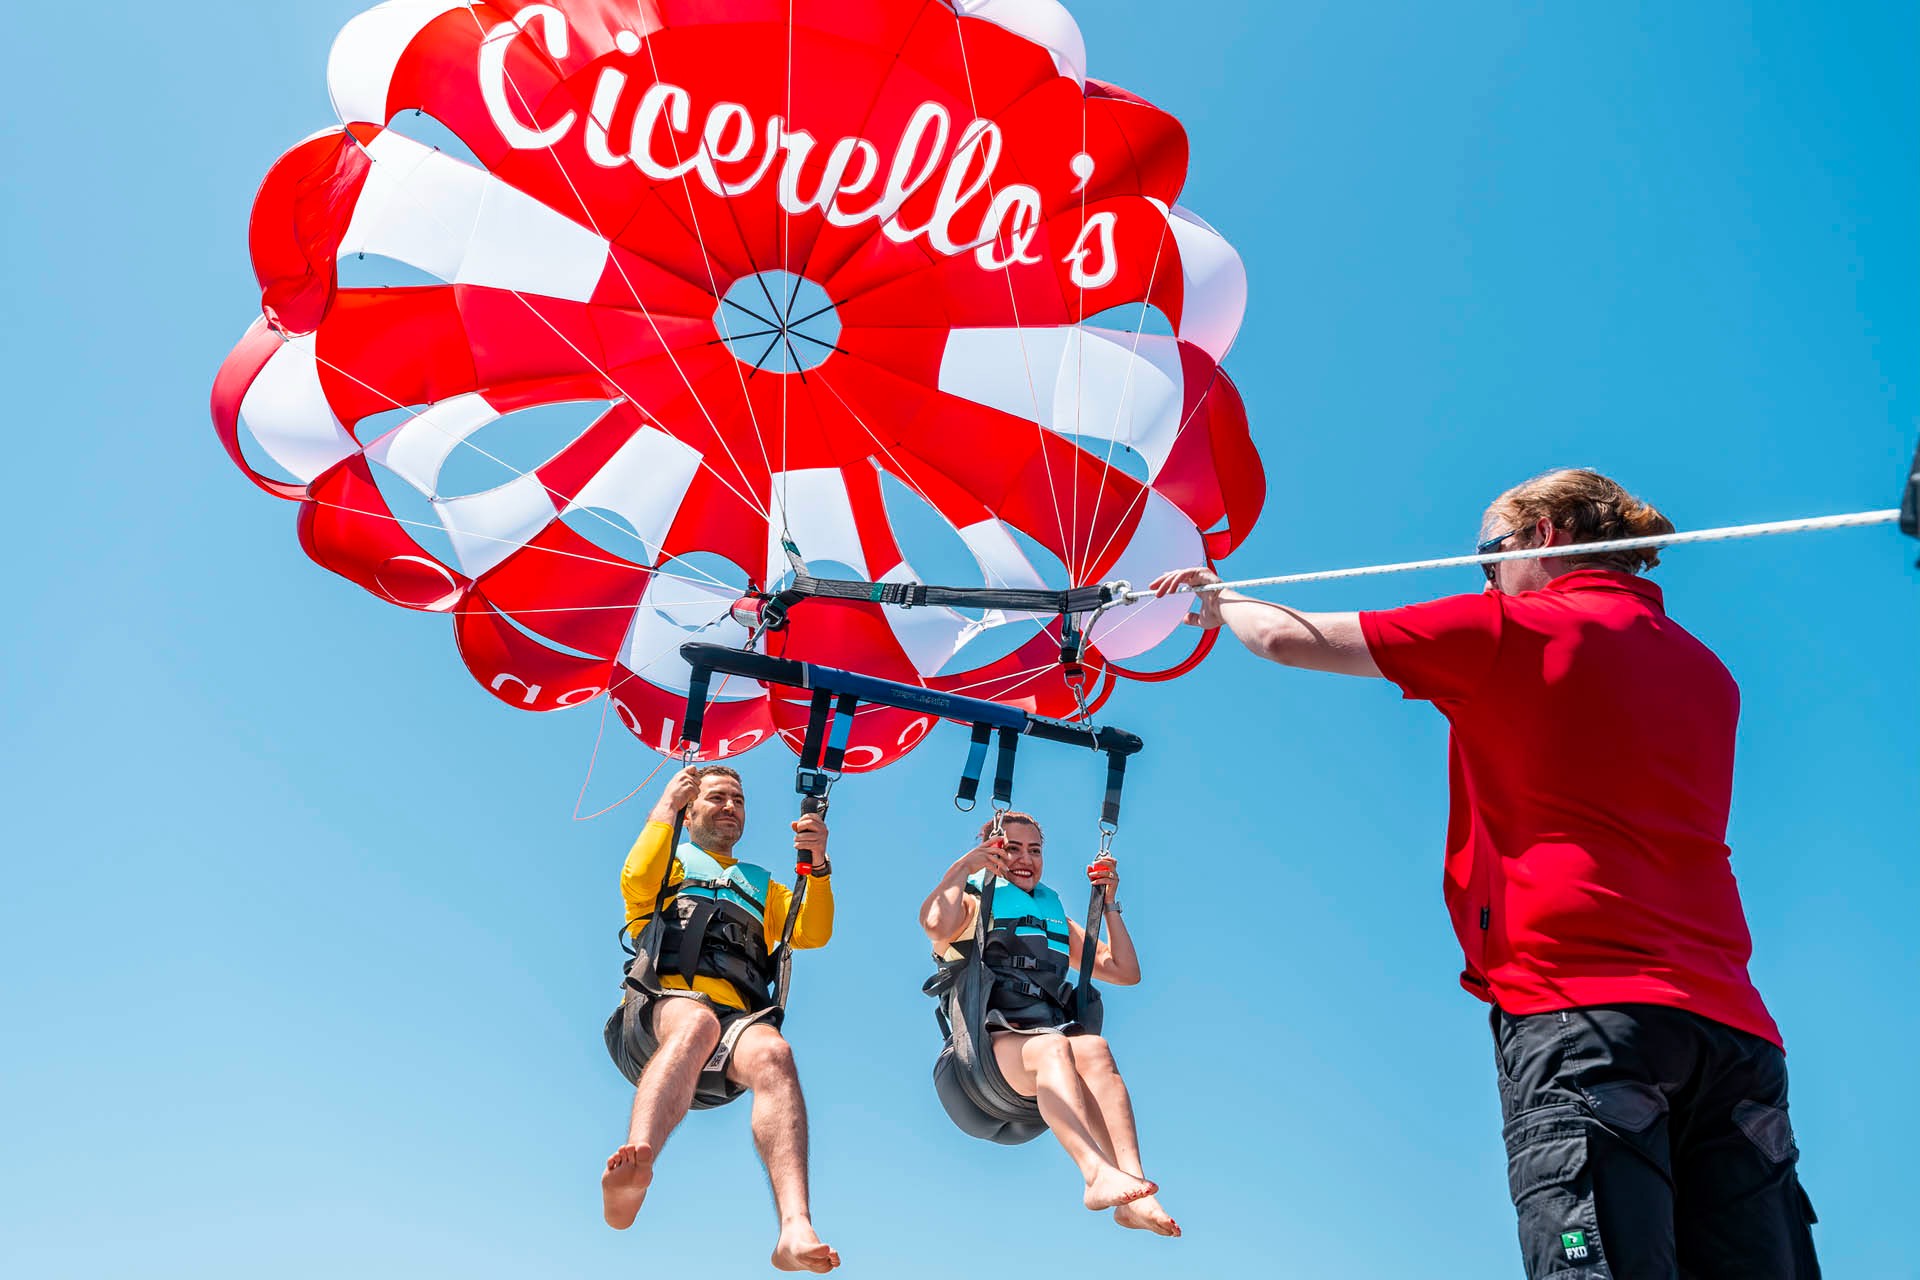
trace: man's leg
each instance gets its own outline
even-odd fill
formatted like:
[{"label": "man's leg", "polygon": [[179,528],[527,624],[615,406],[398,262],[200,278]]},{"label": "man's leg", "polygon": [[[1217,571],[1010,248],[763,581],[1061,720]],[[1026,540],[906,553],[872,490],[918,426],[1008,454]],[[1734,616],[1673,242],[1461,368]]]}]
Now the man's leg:
[{"label": "man's leg", "polygon": [[628,1228],[637,1216],[651,1182],[654,1160],[667,1137],[685,1116],[694,1095],[700,1071],[720,1041],[719,1019],[699,999],[666,997],[651,1001],[652,1032],[659,1045],[645,1068],[635,1094],[627,1142],[609,1158],[602,1181],[604,1218],[615,1229]]},{"label": "man's leg", "polygon": [[785,1271],[807,1271],[824,1274],[840,1264],[838,1252],[820,1241],[811,1220],[808,1175],[808,1139],[805,1107],[791,1048],[777,1029],[762,1022],[746,1027],[731,1051],[727,1075],[753,1092],[751,1123],[755,1144],[766,1169],[780,1223],[780,1236],[771,1259],[773,1267]]},{"label": "man's leg", "polygon": [[[1093,1133],[1101,1149],[1111,1155],[1113,1163],[1122,1171],[1144,1179],[1138,1143],[1136,1123],[1127,1087],[1119,1073],[1106,1038],[1095,1035],[1081,1035],[1066,1038],[1078,1074],[1093,1102]],[[1115,1221],[1123,1226],[1177,1238],[1180,1228],[1152,1194],[1115,1208]]]},{"label": "man's leg", "polygon": [[1517,1212],[1520,1245],[1528,1276],[1570,1280],[1672,1280],[1676,1277],[1675,1208],[1669,1152],[1668,1096],[1688,1075],[1689,1045],[1668,1035],[1659,1019],[1643,1020],[1644,1005],[1577,1009],[1522,1016],[1494,1012],[1494,1021],[1511,1195]]},{"label": "man's leg", "polygon": [[1118,1167],[1096,1137],[1097,1111],[1077,1069],[1065,1036],[1048,1034],[1023,1036],[1002,1032],[993,1035],[992,1047],[1003,1076],[1017,1091],[1035,1096],[1044,1121],[1080,1171],[1086,1186],[1082,1202],[1092,1211],[1113,1208],[1154,1194],[1158,1187],[1137,1174]]},{"label": "man's leg", "polygon": [[1679,1259],[1683,1275],[1701,1280],[1729,1280],[1761,1276],[1774,1280],[1818,1280],[1820,1272],[1812,1241],[1813,1209],[1797,1177],[1798,1150],[1789,1119],[1785,1057],[1774,1044],[1700,1018],[1702,1038],[1711,1046],[1701,1075],[1706,1079],[1687,1114],[1674,1115]]}]

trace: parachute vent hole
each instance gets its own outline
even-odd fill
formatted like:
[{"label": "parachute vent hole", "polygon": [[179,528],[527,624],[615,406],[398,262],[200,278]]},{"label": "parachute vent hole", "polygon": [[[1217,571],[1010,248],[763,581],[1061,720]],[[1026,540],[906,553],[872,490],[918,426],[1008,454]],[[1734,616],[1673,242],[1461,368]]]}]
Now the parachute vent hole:
[{"label": "parachute vent hole", "polygon": [[420,110],[407,110],[394,117],[387,127],[391,131],[411,140],[436,149],[453,158],[482,170],[486,168],[473,151],[452,129],[431,115]]},{"label": "parachute vent hole", "polygon": [[713,317],[721,341],[735,358],[757,370],[780,374],[801,373],[820,365],[836,352],[842,328],[835,305],[822,286],[809,279],[781,269],[742,277],[729,288]]},{"label": "parachute vent hole", "polygon": [[439,278],[413,265],[375,254],[348,254],[338,259],[336,276],[339,287],[345,289],[412,288],[437,286],[446,283]]},{"label": "parachute vent hole", "polygon": [[[437,493],[443,498],[482,493],[535,472],[580,437],[610,407],[607,401],[576,401],[540,405],[513,411],[471,433],[448,454],[439,474]],[[619,539],[625,546],[613,548],[632,559],[645,560],[631,540]],[[604,527],[596,542],[604,542],[608,531]]]},{"label": "parachute vent hole", "polygon": [[499,610],[496,605],[496,612],[515,630],[544,646],[571,657],[592,661],[601,661],[611,655],[596,655],[576,649],[548,635],[538,627],[542,619],[554,617],[550,614],[533,614],[525,621]]},{"label": "parachute vent hole", "polygon": [[441,519],[441,514],[433,502],[397,473],[369,459],[369,470],[384,502],[405,533],[428,555],[457,570],[460,565]]},{"label": "parachute vent hole", "polygon": [[1082,328],[1101,329],[1120,333],[1170,337],[1175,336],[1175,331],[1169,319],[1157,306],[1137,302],[1111,307],[1088,316],[1081,322]]},{"label": "parachute vent hole", "polygon": [[[1151,474],[1147,459],[1138,452],[1124,443],[1100,437],[1063,432],[1064,437],[1074,443],[1091,457],[1145,485],[1150,482]],[[1108,507],[1119,505],[1111,500]],[[1083,549],[1090,552],[1099,548]]]},{"label": "parachute vent hole", "polygon": [[[879,477],[886,520],[908,566],[912,580],[937,585],[967,586],[985,583],[986,578],[978,561],[956,528],[929,503],[898,478],[883,471]],[[981,610],[963,609],[958,612],[974,621],[980,620]]]}]

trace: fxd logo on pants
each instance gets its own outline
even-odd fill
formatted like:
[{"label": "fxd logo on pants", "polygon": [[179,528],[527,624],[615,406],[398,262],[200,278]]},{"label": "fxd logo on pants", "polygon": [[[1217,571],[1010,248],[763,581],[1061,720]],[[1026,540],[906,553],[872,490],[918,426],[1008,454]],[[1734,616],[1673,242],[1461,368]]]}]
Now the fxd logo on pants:
[{"label": "fxd logo on pants", "polygon": [[1585,1259],[1591,1254],[1584,1231],[1561,1232],[1560,1241],[1567,1259],[1576,1261]]}]

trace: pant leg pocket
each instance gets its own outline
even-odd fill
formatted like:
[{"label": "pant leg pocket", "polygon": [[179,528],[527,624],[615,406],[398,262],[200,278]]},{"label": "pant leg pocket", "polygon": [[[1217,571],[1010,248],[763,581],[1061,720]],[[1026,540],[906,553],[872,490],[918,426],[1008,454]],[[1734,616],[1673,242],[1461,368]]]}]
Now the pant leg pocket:
[{"label": "pant leg pocket", "polygon": [[1780,1164],[1797,1158],[1798,1152],[1789,1117],[1785,1108],[1750,1100],[1737,1103],[1731,1114],[1736,1125],[1771,1164]]},{"label": "pant leg pocket", "polygon": [[1517,1213],[1520,1245],[1529,1280],[1551,1276],[1563,1280],[1611,1280],[1612,1274],[1602,1257],[1589,1163],[1590,1117],[1576,1104],[1562,1104],[1533,1109],[1515,1116],[1505,1127],[1510,1194]]}]

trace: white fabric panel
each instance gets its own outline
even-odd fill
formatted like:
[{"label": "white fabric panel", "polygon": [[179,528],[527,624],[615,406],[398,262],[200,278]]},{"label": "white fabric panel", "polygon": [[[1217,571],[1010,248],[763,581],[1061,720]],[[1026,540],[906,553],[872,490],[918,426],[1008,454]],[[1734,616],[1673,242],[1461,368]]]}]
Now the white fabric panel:
[{"label": "white fabric panel", "polygon": [[557,513],[551,497],[538,476],[529,474],[487,491],[473,495],[436,500],[435,509],[450,538],[461,571],[474,579],[499,565],[556,518]]},{"label": "white fabric panel", "polygon": [[329,90],[337,116],[343,123],[368,122],[384,125],[388,121],[387,104],[392,79],[402,54],[422,29],[443,13],[467,6],[457,0],[390,0],[349,20],[335,40],[328,61]]},{"label": "white fabric panel", "polygon": [[333,413],[323,393],[315,351],[316,336],[308,333],[285,342],[270,358],[249,387],[239,409],[240,424],[278,465],[304,482],[309,482],[343,459],[359,451],[358,444]]},{"label": "white fabric panel", "polygon": [[452,283],[472,284],[577,301],[590,300],[605,269],[610,251],[607,240],[482,170],[390,130],[379,134],[365,149],[374,162],[339,252],[366,252],[401,261]]},{"label": "white fabric panel", "polygon": [[452,452],[479,430],[498,420],[501,415],[481,395],[468,393],[432,404],[367,447],[368,458],[388,468],[429,499],[437,497],[440,473]]},{"label": "white fabric panel", "polygon": [[373,162],[340,247],[340,254],[371,253],[406,263],[447,282],[456,278],[468,253],[490,177],[484,172],[393,131],[384,131],[364,148]]},{"label": "white fabric panel", "polygon": [[1176,340],[1165,336],[1069,326],[1037,329],[995,328],[956,329],[948,336],[940,373],[940,390],[1032,420],[1056,432],[1122,442],[1139,452],[1147,463],[1149,476],[1156,475],[1173,447],[1183,423],[1184,381]]},{"label": "white fabric panel", "polygon": [[567,510],[594,508],[615,512],[627,519],[651,557],[658,554],[700,465],[699,451],[652,427],[644,427],[626,442],[581,489]]},{"label": "white fabric panel", "polygon": [[771,487],[775,516],[768,524],[767,582],[778,582],[791,568],[781,544],[782,531],[775,522],[784,514],[788,533],[806,560],[836,560],[850,567],[863,579],[868,577],[866,558],[857,533],[851,502],[844,479],[836,467],[772,472]]},{"label": "white fabric panel", "polygon": [[1057,0],[950,0],[957,12],[993,23],[1048,49],[1061,73],[1084,85],[1087,60],[1083,36],[1071,15]]},{"label": "white fabric panel", "polygon": [[1230,243],[1200,217],[1184,207],[1175,206],[1167,218],[1177,246],[1183,275],[1183,304],[1178,336],[1204,349],[1217,361],[1223,360],[1240,330],[1248,299],[1248,282],[1243,262]]},{"label": "white fabric panel", "polygon": [[[1105,580],[1126,580],[1139,590],[1165,571],[1206,563],[1202,539],[1187,515],[1160,494],[1148,489],[1142,516],[1130,542]],[[1177,630],[1193,604],[1190,596],[1176,595],[1109,610],[1089,631],[1089,639],[1109,657],[1122,661],[1149,650]]]},{"label": "white fabric panel", "polygon": [[489,177],[470,249],[456,281],[578,301],[590,301],[609,260],[610,245],[603,237],[506,183]]},{"label": "white fabric panel", "polygon": [[[736,648],[745,647],[748,631],[726,616],[737,594],[702,583],[658,576],[651,579],[630,625],[620,656],[621,664],[658,687],[683,694],[689,690],[691,670],[678,653],[679,645],[693,639]],[[752,680],[714,680],[710,692],[715,700],[733,702],[763,696],[763,687]]]}]

